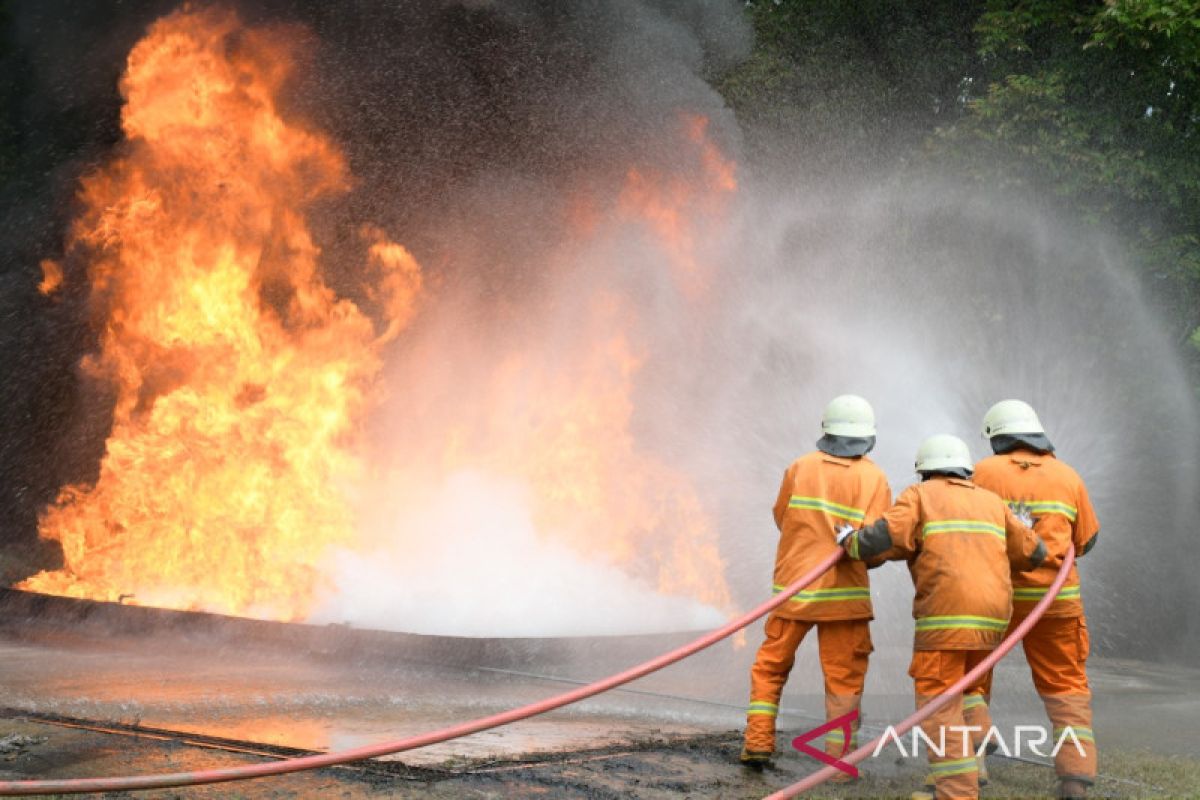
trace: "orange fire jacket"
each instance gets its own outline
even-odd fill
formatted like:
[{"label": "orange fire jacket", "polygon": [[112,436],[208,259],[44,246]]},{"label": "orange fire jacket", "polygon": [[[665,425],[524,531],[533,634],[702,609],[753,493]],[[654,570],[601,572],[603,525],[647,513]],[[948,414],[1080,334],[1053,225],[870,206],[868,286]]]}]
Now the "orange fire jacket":
[{"label": "orange fire jacket", "polygon": [[[891,503],[891,493],[884,473],[867,457],[845,458],[814,451],[798,459],[786,470],[774,508],[774,518],[780,533],[774,572],[774,591],[778,592],[812,568],[837,548],[835,527],[848,523],[855,527],[883,513]],[[835,567],[774,612],[784,618],[809,621],[872,619],[873,614],[866,566],[861,562],[843,559]]]},{"label": "orange fire jacket", "polygon": [[[1011,506],[1023,502],[1035,519],[1035,530],[1047,546],[1048,557],[1036,570],[1013,574],[1015,613],[1020,616],[1028,613],[1036,602],[1044,597],[1064,559],[1068,544],[1074,544],[1078,556],[1085,554],[1096,544],[1099,524],[1083,481],[1075,471],[1051,454],[1041,454],[1020,448],[1005,454],[988,457],[977,464],[974,479],[976,483],[998,494]],[[1080,579],[1073,566],[1066,582],[1044,615],[1047,617],[1077,617],[1083,614]]]},{"label": "orange fire jacket", "polygon": [[1030,569],[1041,562],[1046,549],[1033,531],[1023,525],[997,495],[973,484],[970,480],[940,476],[909,487],[879,521],[850,535],[843,544],[853,559],[877,556],[890,560],[907,560],[916,592],[913,604],[916,650],[991,650],[1001,641],[1012,612],[1010,571]]}]

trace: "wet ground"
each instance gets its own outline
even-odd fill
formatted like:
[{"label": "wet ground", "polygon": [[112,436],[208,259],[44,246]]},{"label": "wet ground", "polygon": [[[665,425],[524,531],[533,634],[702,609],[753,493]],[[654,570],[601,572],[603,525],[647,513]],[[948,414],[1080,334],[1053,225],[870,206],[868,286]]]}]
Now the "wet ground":
[{"label": "wet ground", "polygon": [[[19,779],[174,771],[341,749],[402,737],[538,700],[632,663],[656,653],[670,637],[563,649],[547,642],[500,656],[477,643],[414,656],[407,640],[397,636],[395,650],[328,652],[226,636],[156,633],[151,637],[89,624],[52,625],[9,618],[0,623],[0,778]],[[722,646],[690,663],[546,716],[390,758],[390,762],[192,790],[142,794],[159,797],[409,796],[439,798],[464,797],[760,797],[814,770],[814,762],[794,752],[782,752],[775,768],[759,776],[737,766],[745,670],[754,648]],[[1200,670],[1097,659],[1092,664],[1098,738],[1104,747],[1105,797],[1185,797],[1200,780]],[[855,788],[817,796],[904,797],[924,776],[923,761],[886,752],[865,765],[870,777]],[[1004,726],[1042,722],[1019,657],[1005,663],[998,677],[997,724]],[[803,658],[785,696],[780,742],[814,726],[821,704],[811,666]],[[993,782],[988,797],[1046,796],[1053,778],[1047,767],[992,758]],[[905,692],[869,691],[865,705],[868,729],[908,713],[912,703]],[[905,651],[877,652],[872,673],[903,675]]]},{"label": "wet ground", "polygon": [[[781,754],[774,767],[758,774],[733,763],[741,741],[736,730],[713,734],[633,740],[607,747],[577,749],[492,759],[448,759],[436,765],[413,767],[394,762],[362,764],[243,782],[137,793],[141,798],[246,798],[252,800],[317,797],[342,798],[414,797],[442,800],[465,798],[576,798],[592,800],[691,798],[757,799],[798,780],[812,769],[812,763],[793,753]],[[264,758],[188,745],[169,740],[125,737],[13,718],[0,720],[0,776],[7,779],[113,775],[193,770],[259,762]],[[1102,777],[1092,796],[1116,798],[1190,798],[1200,796],[1200,764],[1194,761],[1144,753],[1106,752]],[[872,762],[854,786],[822,786],[807,796],[829,798],[906,798],[920,782],[921,771],[911,766]],[[1050,798],[1054,780],[1046,767],[991,758],[991,782],[982,795],[993,798]]]}]

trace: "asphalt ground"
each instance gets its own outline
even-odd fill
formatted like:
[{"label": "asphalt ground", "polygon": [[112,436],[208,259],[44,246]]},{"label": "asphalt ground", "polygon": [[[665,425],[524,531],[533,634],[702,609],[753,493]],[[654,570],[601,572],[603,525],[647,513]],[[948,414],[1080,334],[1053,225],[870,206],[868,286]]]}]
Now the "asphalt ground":
[{"label": "asphalt ground", "polygon": [[[637,637],[585,643],[414,643],[410,636],[367,633],[371,648],[347,646],[347,631],[294,631],[308,626],[271,627],[272,636],[245,637],[237,622],[234,632],[160,627],[150,633],[90,620],[8,616],[0,623],[0,775],[7,779],[66,777],[188,770],[353,747],[403,737],[538,700],[658,653],[681,637]],[[524,722],[355,767],[203,788],[138,794],[153,797],[413,796],[418,797],[760,797],[797,779],[818,766],[786,745],[792,736],[819,724],[821,700],[810,654],[804,654],[785,695],[776,767],[758,775],[737,765],[746,668],[753,646],[719,645],[714,651],[613,692]],[[1094,658],[1091,668],[1104,779],[1099,797],[1189,797],[1200,784],[1200,669]],[[830,789],[816,796],[903,797],[923,779],[925,762],[888,750],[864,764],[867,777],[854,787]],[[1044,722],[1018,655],[1001,666],[994,712],[1002,732],[1013,725]],[[1048,796],[1053,773],[1044,765],[991,758],[993,781],[985,797]],[[874,731],[911,710],[911,697],[882,678],[864,701],[867,728]],[[903,676],[906,652],[876,652],[872,673]],[[340,642],[337,648],[312,647],[327,638]]]}]

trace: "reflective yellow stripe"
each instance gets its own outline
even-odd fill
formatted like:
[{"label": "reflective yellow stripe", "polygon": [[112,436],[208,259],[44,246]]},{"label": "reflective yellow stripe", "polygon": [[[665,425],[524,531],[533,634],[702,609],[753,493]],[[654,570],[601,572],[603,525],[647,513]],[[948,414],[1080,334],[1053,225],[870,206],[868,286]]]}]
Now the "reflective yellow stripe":
[{"label": "reflective yellow stripe", "polygon": [[857,560],[860,558],[859,551],[859,531],[854,531],[850,536],[851,541],[849,551],[850,558]]},{"label": "reflective yellow stripe", "polygon": [[964,615],[956,616],[932,616],[918,619],[915,624],[915,629],[919,631],[928,630],[961,629],[994,631],[1003,632],[1007,629],[1008,621],[1003,619]]},{"label": "reflective yellow stripe", "polygon": [[1032,500],[1028,501],[1012,500],[1007,500],[1008,505],[1015,510],[1022,503],[1031,515],[1035,517],[1053,513],[1061,514],[1073,522],[1077,519],[1077,509],[1073,506],[1063,502],[1047,500]]},{"label": "reflective yellow stripe", "polygon": [[965,774],[977,771],[978,767],[976,759],[972,757],[968,758],[936,762],[930,763],[930,769],[933,774],[938,777],[946,777],[954,775]]},{"label": "reflective yellow stripe", "polygon": [[[803,590],[792,596],[789,600],[799,602],[825,602],[845,600],[870,600],[870,587],[836,587],[824,589]],[[787,587],[775,584],[772,592],[776,594]]]},{"label": "reflective yellow stripe", "polygon": [[926,537],[936,534],[949,532],[964,533],[987,533],[998,537],[1003,540],[1006,538],[1004,529],[999,526],[984,522],[972,520],[944,520],[925,524],[922,531]]},{"label": "reflective yellow stripe", "polygon": [[963,704],[964,709],[968,709],[986,705],[986,701],[982,695],[972,694],[964,697]]},{"label": "reflective yellow stripe", "polygon": [[[1045,596],[1050,587],[1016,587],[1013,591],[1013,600],[1024,601],[1036,601]],[[1075,600],[1081,598],[1081,587],[1077,585],[1063,587],[1055,597],[1055,601]]]},{"label": "reflective yellow stripe", "polygon": [[751,701],[747,711],[747,715],[758,715],[777,716],[778,712],[778,705],[765,701]]},{"label": "reflective yellow stripe", "polygon": [[1076,738],[1081,742],[1095,743],[1094,734],[1092,729],[1084,727],[1070,726],[1055,728],[1053,732],[1053,737],[1056,743],[1060,738],[1068,727],[1074,732]]},{"label": "reflective yellow stripe", "polygon": [[798,508],[825,512],[835,517],[855,522],[862,522],[865,516],[865,511],[859,509],[829,501],[822,498],[799,496],[792,495],[789,501],[789,508]]}]

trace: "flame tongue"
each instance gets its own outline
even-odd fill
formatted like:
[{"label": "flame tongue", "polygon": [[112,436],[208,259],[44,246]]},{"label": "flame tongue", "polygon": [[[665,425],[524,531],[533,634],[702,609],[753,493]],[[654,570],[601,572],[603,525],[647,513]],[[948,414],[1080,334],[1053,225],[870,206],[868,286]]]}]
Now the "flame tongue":
[{"label": "flame tongue", "polygon": [[[66,567],[28,579],[21,588],[111,601],[131,594],[138,603],[291,620],[310,618],[317,604],[363,585],[363,571],[334,575],[332,552],[357,564],[406,566],[410,576],[428,573],[420,545],[444,537],[438,514],[412,515],[430,475],[479,474],[481,487],[519,485],[525,512],[512,514],[525,543],[527,528],[567,545],[592,565],[621,572],[649,590],[727,608],[729,595],[709,513],[682,469],[642,448],[631,430],[639,371],[656,342],[643,341],[628,285],[583,295],[567,329],[507,346],[479,343],[474,393],[455,383],[450,392],[466,404],[455,412],[403,399],[437,383],[441,351],[401,373],[403,436],[387,443],[385,486],[366,476],[360,430],[381,381],[381,345],[406,329],[421,294],[422,270],[409,252],[372,226],[361,227],[366,312],[328,286],[306,217],[315,201],[349,189],[345,158],[328,139],[284,119],[275,101],[289,74],[293,51],[278,31],[244,28],[232,12],[183,10],[158,21],[130,54],[123,82],[123,155],[82,182],[83,213],[71,232],[74,252],[86,258],[101,346],[83,367],[112,390],[112,431],[94,485],[67,487],[41,520],[40,533],[63,543]],[[703,301],[714,273],[700,258],[698,220],[714,219],[736,185],[732,165],[707,138],[705,118],[683,115],[680,136],[695,169],[631,168],[623,189],[593,201],[555,269],[591,270],[611,231],[597,220],[649,232],[650,262],[666,262],[674,291],[693,304]],[[352,512],[347,490],[408,501],[399,520],[374,531]],[[388,566],[383,582],[406,599],[424,596]],[[42,292],[53,294],[63,279],[57,262],[45,262]],[[469,521],[475,538],[495,534],[495,520],[486,515]],[[562,325],[558,315],[522,307],[521,314]],[[452,297],[436,309],[463,323]],[[570,565],[555,546],[556,563]]]},{"label": "flame tongue", "polygon": [[235,14],[213,11],[176,13],[156,23],[131,53],[123,86],[127,155],[83,182],[84,213],[72,237],[90,251],[93,300],[106,320],[99,353],[84,365],[116,388],[113,427],[95,486],[67,488],[41,521],[41,534],[64,544],[65,570],[35,576],[22,586],[33,590],[109,599],[132,593],[139,602],[293,619],[306,615],[326,547],[349,541],[354,529],[349,507],[337,488],[359,472],[352,441],[380,367],[378,346],[406,323],[420,284],[419,268],[405,250],[372,230],[369,257],[383,295],[385,335],[350,301],[338,298],[324,281],[303,210],[312,200],[348,187],[346,162],[328,140],[282,120],[273,100],[291,64],[288,47],[265,32],[240,30]]}]

